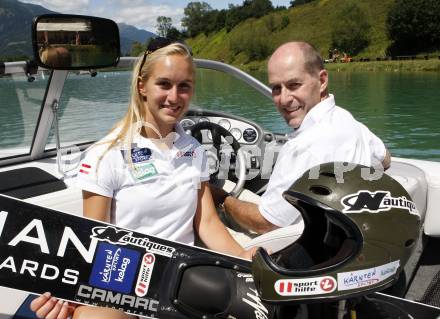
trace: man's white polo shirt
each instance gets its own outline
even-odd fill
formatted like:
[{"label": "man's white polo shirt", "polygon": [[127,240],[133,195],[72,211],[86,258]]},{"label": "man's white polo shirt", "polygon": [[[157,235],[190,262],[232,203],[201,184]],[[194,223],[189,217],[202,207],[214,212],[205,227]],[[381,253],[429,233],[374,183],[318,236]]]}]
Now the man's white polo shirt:
[{"label": "man's white polo shirt", "polygon": [[363,124],[355,120],[349,112],[335,105],[334,95],[330,96],[315,106],[308,112],[299,128],[292,133],[291,137],[281,149],[266,191],[262,196],[259,206],[259,211],[268,221],[277,226],[282,227],[298,222],[302,219],[299,211],[291,205],[282,197],[282,193],[288,189],[305,171],[319,164],[336,161],[355,163],[368,166],[377,165],[383,161],[386,153],[386,149],[382,141],[376,136]]},{"label": "man's white polo shirt", "polygon": [[78,185],[81,189],[104,196],[113,198],[111,210],[111,224],[167,239],[194,244],[193,219],[197,206],[198,193],[201,182],[209,180],[204,150],[196,140],[184,132],[179,123],[175,128],[176,134],[172,148],[168,150],[159,149],[151,140],[140,136],[134,138],[131,151],[116,145],[106,152],[108,144],[99,142],[86,151],[85,156],[80,165],[80,170],[78,174]]}]

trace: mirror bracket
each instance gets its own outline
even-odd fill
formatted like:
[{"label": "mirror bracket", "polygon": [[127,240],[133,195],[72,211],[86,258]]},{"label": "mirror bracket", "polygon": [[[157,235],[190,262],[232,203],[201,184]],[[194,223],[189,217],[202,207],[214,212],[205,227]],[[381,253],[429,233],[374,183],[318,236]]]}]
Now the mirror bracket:
[{"label": "mirror bracket", "polygon": [[58,168],[58,172],[64,177],[64,171],[61,166],[61,158],[62,156],[60,139],[59,132],[59,120],[58,115],[59,105],[58,100],[55,99],[52,104],[52,109],[54,117],[53,124],[56,146],[57,156],[56,160]]},{"label": "mirror bracket", "polygon": [[[59,107],[59,101],[55,99],[52,104],[51,108],[54,116],[53,121],[53,126],[56,148],[56,161],[59,175],[60,173],[63,179],[74,176],[75,175],[80,161],[81,155],[80,149],[75,145],[67,147],[62,147],[60,138],[59,129],[59,113],[58,115]],[[63,155],[69,158],[63,161]]]},{"label": "mirror bracket", "polygon": [[38,65],[36,61],[34,60],[28,60],[27,62],[26,60],[25,72],[27,79],[28,82],[33,82],[35,79],[34,74],[37,74],[38,69]]}]

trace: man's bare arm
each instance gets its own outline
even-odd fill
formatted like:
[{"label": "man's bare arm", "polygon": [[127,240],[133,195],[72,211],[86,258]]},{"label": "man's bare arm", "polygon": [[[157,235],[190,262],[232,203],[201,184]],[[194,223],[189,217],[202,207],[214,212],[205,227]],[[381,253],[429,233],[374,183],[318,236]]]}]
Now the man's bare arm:
[{"label": "man's bare arm", "polygon": [[231,196],[227,196],[224,201],[224,207],[227,213],[241,226],[245,228],[253,231],[259,234],[265,233],[278,228],[263,217],[260,212],[257,205],[253,203],[240,200]]}]

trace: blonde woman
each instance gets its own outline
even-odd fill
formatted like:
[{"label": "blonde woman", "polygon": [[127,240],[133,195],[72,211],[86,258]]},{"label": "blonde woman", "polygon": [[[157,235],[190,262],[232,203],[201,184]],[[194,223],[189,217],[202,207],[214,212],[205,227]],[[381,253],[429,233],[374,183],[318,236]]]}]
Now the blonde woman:
[{"label": "blonde woman", "polygon": [[[153,52],[146,52],[135,67],[132,80],[131,99],[127,114],[115,127],[108,136],[94,145],[87,151],[78,174],[78,183],[83,192],[83,210],[86,217],[109,222],[144,233],[190,244],[194,244],[194,230],[208,248],[225,253],[251,259],[251,251],[246,251],[232,238],[218,218],[207,182],[208,178],[205,155],[199,143],[192,137],[185,134],[179,122],[188,109],[194,91],[195,77],[195,69],[190,52],[184,45],[176,43],[168,45]],[[129,316],[117,310],[85,306],[78,306],[75,310],[67,303],[60,302],[47,293],[32,301],[31,308],[39,318],[65,318],[73,313],[74,318],[125,318]]]}]

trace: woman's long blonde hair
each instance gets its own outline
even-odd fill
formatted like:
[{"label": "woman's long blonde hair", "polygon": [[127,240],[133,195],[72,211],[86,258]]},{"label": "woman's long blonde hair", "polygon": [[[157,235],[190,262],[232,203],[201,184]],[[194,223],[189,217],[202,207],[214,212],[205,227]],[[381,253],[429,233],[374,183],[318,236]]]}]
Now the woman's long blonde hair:
[{"label": "woman's long blonde hair", "polygon": [[[184,45],[180,43],[174,43],[168,45],[153,52],[144,52],[139,58],[135,65],[131,81],[130,98],[127,112],[124,116],[110,131],[110,138],[102,143],[109,143],[109,146],[100,158],[100,161],[107,151],[118,144],[125,147],[130,150],[134,136],[140,134],[144,126],[149,124],[144,119],[145,114],[144,109],[144,97],[140,94],[138,85],[140,80],[147,81],[152,72],[154,65],[158,60],[167,56],[176,55],[185,57],[192,65],[193,75],[195,72],[195,68],[191,54],[188,48]],[[156,128],[149,126],[154,130],[158,132]]]}]

